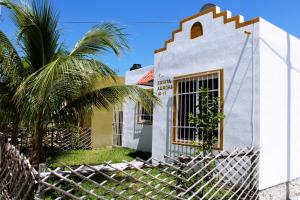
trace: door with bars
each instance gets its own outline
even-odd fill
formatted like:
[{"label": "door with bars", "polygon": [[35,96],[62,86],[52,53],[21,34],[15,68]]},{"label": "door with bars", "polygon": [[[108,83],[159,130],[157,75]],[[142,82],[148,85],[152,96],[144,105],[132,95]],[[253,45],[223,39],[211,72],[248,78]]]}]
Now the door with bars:
[{"label": "door with bars", "polygon": [[113,142],[113,146],[122,146],[122,141],[123,123],[123,111],[121,106],[115,106],[113,112],[113,118],[112,127],[113,135],[112,133],[113,139],[112,137]]}]

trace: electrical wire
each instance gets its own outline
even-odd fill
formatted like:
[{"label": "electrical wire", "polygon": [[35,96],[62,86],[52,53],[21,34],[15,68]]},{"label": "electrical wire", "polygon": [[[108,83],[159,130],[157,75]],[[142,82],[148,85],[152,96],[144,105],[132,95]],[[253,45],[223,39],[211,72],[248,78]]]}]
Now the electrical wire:
[{"label": "electrical wire", "polygon": [[123,21],[107,20],[103,21],[105,20],[101,20],[99,21],[63,21],[60,23],[69,24],[93,24],[107,22],[114,22],[126,24],[178,24],[178,22],[176,21]]}]

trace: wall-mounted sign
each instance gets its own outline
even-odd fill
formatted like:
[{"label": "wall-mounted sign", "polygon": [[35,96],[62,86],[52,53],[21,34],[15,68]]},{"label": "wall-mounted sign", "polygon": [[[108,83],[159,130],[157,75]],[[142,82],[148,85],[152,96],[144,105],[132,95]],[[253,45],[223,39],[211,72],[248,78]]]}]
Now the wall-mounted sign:
[{"label": "wall-mounted sign", "polygon": [[157,83],[157,88],[158,96],[165,96],[167,93],[167,91],[173,89],[173,85],[171,79],[167,79],[165,80],[159,80]]}]

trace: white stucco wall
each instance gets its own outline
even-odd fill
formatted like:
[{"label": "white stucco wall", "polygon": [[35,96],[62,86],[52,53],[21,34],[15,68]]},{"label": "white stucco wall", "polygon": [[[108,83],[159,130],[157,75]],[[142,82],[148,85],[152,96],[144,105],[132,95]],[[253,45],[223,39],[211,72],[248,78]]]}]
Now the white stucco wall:
[{"label": "white stucco wall", "polygon": [[[209,13],[184,23],[182,32],[176,33],[174,42],[168,44],[167,50],[155,54],[154,64],[155,70],[155,77],[154,90],[157,94],[157,82],[161,77],[173,79],[174,76],[184,75],[218,69],[224,69],[224,95],[225,99],[224,110],[226,117],[224,121],[224,148],[229,150],[236,147],[247,147],[253,145],[259,145],[259,46],[258,42],[259,28],[259,23],[237,29],[234,22],[224,24],[223,16],[213,20],[213,14]],[[154,112],[153,134],[152,153],[154,157],[160,158],[165,154],[169,155],[188,154],[192,152],[189,147],[172,144],[172,102],[173,92],[171,89],[166,96],[160,96],[161,106],[155,107]],[[191,26],[198,21],[202,23],[204,35],[198,38],[191,40],[190,35]],[[252,137],[252,125],[251,121],[252,111],[252,102],[254,105],[254,137]],[[252,77],[252,46],[254,50],[253,58],[255,71],[254,77]],[[254,101],[252,101],[252,81],[255,80]],[[250,36],[244,33],[245,30],[252,32]]]},{"label": "white stucco wall", "polygon": [[[152,148],[152,125],[140,124],[137,123],[136,111],[137,109],[137,103],[129,100],[123,104],[123,120],[124,118],[122,142],[123,146],[135,149],[146,152],[151,152]],[[137,83],[153,66],[143,67],[143,68],[127,72],[125,76],[125,84],[130,85],[136,85]],[[146,89],[150,87],[146,87],[140,86]]]},{"label": "white stucco wall", "polygon": [[[261,148],[260,160],[259,189],[262,190],[300,177],[300,115],[300,40],[260,18],[260,22],[236,30],[234,22],[224,24],[223,17],[213,19],[212,12],[184,23],[182,31],[175,34],[175,40],[167,45],[167,50],[155,54],[154,59],[155,78],[154,83],[154,94],[158,93],[158,80],[172,79],[177,76],[196,73],[218,69],[224,69],[224,111],[226,116],[224,122],[224,149],[230,150],[236,147],[244,147],[257,146]],[[136,106],[133,102],[126,102],[124,106],[124,121],[123,142],[124,146],[147,151],[152,151],[152,156],[159,159],[166,155],[172,156],[182,154],[190,154],[194,151],[190,147],[172,144],[172,121],[173,90],[168,90],[166,95],[159,96],[161,103],[154,107],[152,133],[151,138],[151,126],[137,126],[135,114]],[[135,84],[151,67],[133,71],[126,73],[126,84]],[[190,28],[197,21],[202,22],[204,35],[196,39],[190,40]],[[251,31],[250,35],[245,34],[244,30]]]},{"label": "white stucco wall", "polygon": [[261,66],[260,85],[260,105],[261,109],[260,118],[260,130],[261,134],[260,139],[261,152],[260,161],[260,189],[262,189],[286,182],[289,179],[294,179],[300,177],[300,86],[300,40],[282,30],[268,22],[262,19],[260,23],[260,50],[261,54],[260,59]]}]

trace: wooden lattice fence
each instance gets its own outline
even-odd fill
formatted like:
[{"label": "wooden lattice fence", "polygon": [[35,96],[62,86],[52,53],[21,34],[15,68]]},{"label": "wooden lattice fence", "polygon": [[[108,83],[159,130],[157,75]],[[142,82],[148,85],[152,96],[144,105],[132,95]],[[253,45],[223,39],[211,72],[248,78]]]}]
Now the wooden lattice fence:
[{"label": "wooden lattice fence", "polygon": [[13,146],[7,143],[0,142],[0,200],[8,200],[13,199],[20,200],[18,199],[26,200],[26,199],[30,200],[34,198],[34,191],[37,186],[38,182],[38,174],[35,170],[30,164],[27,158],[22,154]]},{"label": "wooden lattice fence", "polygon": [[[58,152],[72,150],[76,149],[80,149],[84,150],[92,148],[91,141],[91,129],[87,128],[62,128],[50,127],[45,130],[43,141],[43,145],[47,152]],[[32,133],[25,129],[20,129],[18,135],[18,144],[16,147],[23,150],[30,149],[31,143]],[[7,129],[2,133],[1,137],[5,140],[9,142],[11,139],[11,130]]]},{"label": "wooden lattice fence", "polygon": [[201,154],[194,157],[179,157],[175,159],[166,156],[163,160],[159,160],[152,158],[146,161],[138,158],[134,161],[115,164],[108,162],[100,166],[83,165],[75,168],[65,165],[61,168],[37,173],[31,166],[28,160],[13,146],[9,144],[0,143],[1,147],[0,154],[0,199],[6,200],[11,199],[103,199],[216,199],[220,200],[239,199],[258,199],[258,172],[259,150],[255,148],[236,149],[232,151],[216,151],[205,156]]},{"label": "wooden lattice fence", "polygon": [[62,129],[54,128],[49,128],[46,134],[45,134],[43,142],[44,142],[44,147],[48,149],[48,151],[57,152],[79,149],[83,150],[90,149],[92,148],[91,143],[91,129],[87,128],[78,128],[74,129],[74,128],[69,129],[61,128]]},{"label": "wooden lattice fence", "polygon": [[258,199],[258,167],[259,151],[254,148],[249,149],[236,149],[230,152],[226,151],[219,152],[215,152],[204,157],[201,154],[195,157],[179,157],[175,159],[168,157],[161,161],[153,158],[146,161],[139,159],[132,162],[126,162],[122,165],[116,165],[108,162],[101,166],[95,167],[86,164],[76,168],[64,165],[63,169],[59,168],[45,172],[41,177],[39,183],[40,185],[37,199],[47,198],[52,199],[62,199],[66,198],[77,199],[219,199]]}]

